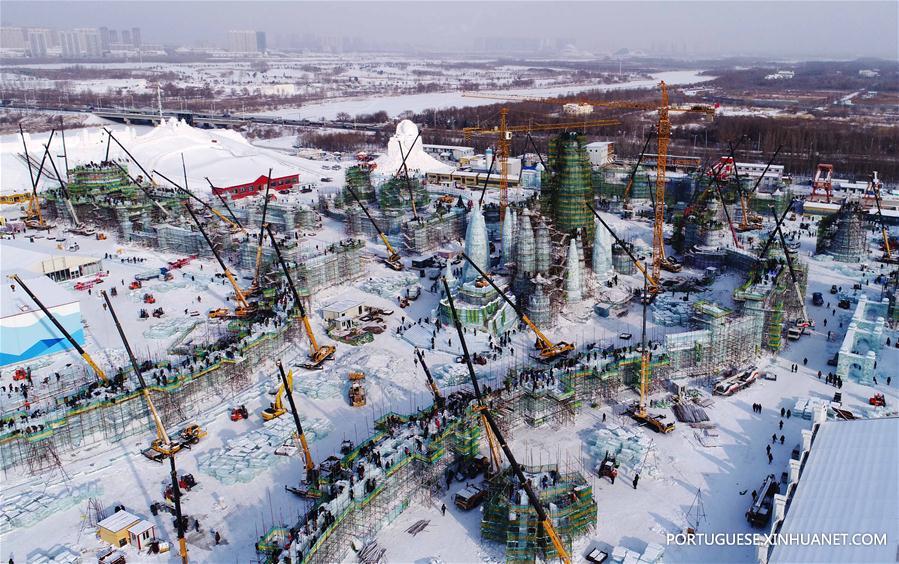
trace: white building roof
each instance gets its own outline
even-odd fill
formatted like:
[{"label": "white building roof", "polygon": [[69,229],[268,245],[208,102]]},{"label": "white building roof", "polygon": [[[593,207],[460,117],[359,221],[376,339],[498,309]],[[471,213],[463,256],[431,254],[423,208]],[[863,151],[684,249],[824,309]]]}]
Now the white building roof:
[{"label": "white building roof", "polygon": [[803,546],[799,544],[775,546],[768,560],[772,563],[815,562],[894,562],[899,548],[899,481],[896,474],[899,467],[899,418],[889,418],[843,421],[828,421],[819,426],[797,487],[782,525],[781,534],[812,533],[867,533],[887,534],[887,546],[815,545]]},{"label": "white building roof", "polygon": [[364,304],[364,301],[356,298],[347,297],[336,300],[322,309],[322,310],[341,313],[360,306]]},{"label": "white building roof", "polygon": [[98,523],[98,526],[114,532],[120,531],[126,528],[133,523],[140,520],[140,518],[126,511],[119,511],[104,519]]},{"label": "white building roof", "polygon": [[141,520],[132,527],[129,527],[129,532],[137,536],[138,536],[145,532],[153,529],[155,525],[147,520]]},{"label": "white building roof", "polygon": [[[7,317],[24,313],[40,312],[40,308],[19,285],[8,279],[9,275],[16,273],[45,306],[49,309],[62,305],[81,301],[78,296],[64,287],[54,282],[45,276],[23,271],[4,270],[0,276],[2,280],[0,287],[0,317]],[[11,287],[13,283],[17,287],[14,292]]]}]

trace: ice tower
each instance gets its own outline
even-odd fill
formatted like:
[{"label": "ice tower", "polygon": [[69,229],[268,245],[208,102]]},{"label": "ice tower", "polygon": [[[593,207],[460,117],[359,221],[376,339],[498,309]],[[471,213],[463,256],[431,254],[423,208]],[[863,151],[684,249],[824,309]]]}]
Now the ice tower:
[{"label": "ice tower", "polygon": [[[469,215],[465,239],[465,253],[481,270],[487,271],[489,267],[489,257],[487,231],[486,224],[479,203],[475,203]],[[463,282],[475,280],[479,277],[477,270],[466,262],[463,274]]]}]

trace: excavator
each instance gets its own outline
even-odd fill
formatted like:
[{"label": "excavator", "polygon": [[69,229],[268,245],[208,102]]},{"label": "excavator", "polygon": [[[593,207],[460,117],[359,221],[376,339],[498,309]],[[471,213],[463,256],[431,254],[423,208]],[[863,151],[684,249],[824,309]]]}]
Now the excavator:
[{"label": "excavator", "polygon": [[[627,413],[631,418],[640,423],[648,426],[655,431],[664,434],[673,432],[675,428],[674,422],[664,420],[664,416],[652,414],[646,409],[646,396],[649,373],[650,358],[651,354],[646,339],[647,304],[644,299],[642,311],[641,363],[640,374],[640,397],[638,403],[628,408]],[[648,292],[647,285],[649,280],[644,280],[644,293]]]},{"label": "excavator", "polygon": [[303,365],[303,368],[312,370],[322,368],[324,362],[331,358],[336,352],[336,346],[327,344],[323,345],[319,345],[312,330],[309,318],[298,293],[270,226],[266,225],[266,229],[268,233],[280,265],[293,295],[295,305],[299,308],[301,319],[303,323],[305,331],[310,343],[309,362]]},{"label": "excavator", "polygon": [[370,214],[366,207],[358,197],[354,190],[348,184],[346,188],[361,207],[366,216],[373,225],[382,241],[385,245],[389,254],[383,261],[388,267],[396,271],[402,271],[404,268],[400,256],[391,245],[387,237],[381,230]]},{"label": "excavator", "polygon": [[64,336],[96,374],[99,380],[104,383],[109,382],[104,372],[91,357],[52,314],[36,296],[22,281],[17,274],[13,274],[9,277],[23,288],[28,295],[38,306],[45,315]]},{"label": "excavator", "polygon": [[316,498],[321,497],[321,493],[318,489],[318,472],[312,457],[295,402],[292,393],[292,380],[289,374],[286,375],[280,359],[277,364],[283,387],[285,391],[291,410],[296,428],[296,438],[298,439],[304,455],[304,461],[306,472],[305,483],[305,487],[298,488],[290,486],[285,486],[286,490],[299,496],[303,497]]},{"label": "excavator", "polygon": [[163,458],[168,458],[170,463],[171,489],[174,501],[177,532],[182,563],[187,564],[188,560],[188,553],[185,538],[185,525],[181,509],[181,495],[174,456],[183,446],[179,443],[171,440],[153,403],[141,371],[111,302],[105,290],[101,290],[101,293],[111,314],[127,353],[134,372],[139,382],[141,393],[145,400],[156,428],[157,436],[150,447],[142,453],[149,458],[161,462]]},{"label": "excavator", "polygon": [[286,413],[286,409],[283,404],[283,397],[286,390],[292,390],[293,382],[293,375],[291,370],[282,381],[277,390],[274,401],[270,406],[264,409],[261,413],[263,420],[270,421]]},{"label": "excavator", "polygon": [[606,230],[610,233],[617,244],[626,252],[637,268],[643,275],[648,285],[648,291],[650,295],[654,295],[658,293],[660,289],[659,281],[655,279],[646,267],[635,257],[626,243],[620,239],[617,235],[592,206],[588,204],[586,204],[596,218]]},{"label": "excavator", "polygon": [[424,356],[420,349],[416,348],[415,351],[418,359],[427,379],[429,387],[434,397],[434,406],[438,411],[442,411],[445,406],[445,400],[436,382],[432,376],[425,362]]},{"label": "excavator", "polygon": [[535,345],[539,352],[539,360],[546,362],[554,360],[566,354],[575,348],[573,344],[562,341],[558,343],[554,343],[548,339],[520,308],[513,302],[508,297],[492,280],[488,275],[463,252],[462,255],[472,266],[477,271],[481,278],[489,283],[507,303],[511,306],[521,319],[536,335],[536,341]]},{"label": "excavator", "polygon": [[519,484],[526,492],[528,501],[537,515],[540,524],[552,543],[561,561],[565,564],[571,564],[571,558],[562,540],[554,528],[550,517],[532,486],[522,470],[487,406],[482,396],[465,337],[447,282],[443,277],[442,282],[448,298],[450,309],[463,351],[465,360],[475,393],[477,408],[488,431],[487,435],[490,442],[491,452],[499,465],[500,461],[497,450],[501,449],[518,480]]},{"label": "excavator", "polygon": [[[256,305],[248,302],[244,294],[238,285],[234,276],[225,264],[218,253],[189,204],[185,200],[184,205],[193,220],[197,226],[221,267],[225,276],[229,281],[234,289],[237,306],[234,310],[234,316],[238,318],[245,318],[256,312]],[[208,315],[211,318],[227,317],[231,314],[225,307],[210,311]]]}]

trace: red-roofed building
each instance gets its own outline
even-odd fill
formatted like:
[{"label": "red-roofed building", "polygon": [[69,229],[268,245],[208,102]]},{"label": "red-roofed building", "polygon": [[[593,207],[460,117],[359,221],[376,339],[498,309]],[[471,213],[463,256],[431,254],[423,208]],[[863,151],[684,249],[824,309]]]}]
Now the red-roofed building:
[{"label": "red-roofed building", "polygon": [[[254,196],[264,192],[269,178],[265,174],[252,181],[253,182],[226,187],[219,187],[213,188],[213,193],[217,195],[226,196],[233,200]],[[278,177],[271,178],[271,190],[280,192],[294,188],[299,182],[299,174]]]}]

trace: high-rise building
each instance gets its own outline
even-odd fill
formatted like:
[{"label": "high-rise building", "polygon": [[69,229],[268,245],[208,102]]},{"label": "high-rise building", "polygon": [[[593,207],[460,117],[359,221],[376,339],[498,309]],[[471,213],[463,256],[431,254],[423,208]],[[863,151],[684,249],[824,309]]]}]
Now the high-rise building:
[{"label": "high-rise building", "polygon": [[257,41],[256,32],[247,30],[232,30],[228,32],[228,43],[230,52],[243,53],[253,53],[257,52]]},{"label": "high-rise building", "polygon": [[109,50],[110,38],[110,29],[104,26],[99,28],[101,48],[102,48],[103,52],[107,52]]},{"label": "high-rise building", "polygon": [[81,46],[78,33],[72,30],[65,30],[60,32],[60,38],[61,50],[63,58],[77,58],[81,57],[83,52]]},{"label": "high-rise building", "polygon": [[108,32],[108,37],[109,43],[114,44],[120,43],[119,42],[119,34],[117,30],[113,29],[109,29]]},{"label": "high-rise building", "polygon": [[0,48],[7,49],[23,50],[28,48],[28,40],[27,29],[20,27],[2,27],[0,30]]},{"label": "high-rise building", "polygon": [[82,52],[82,56],[89,57],[98,57],[102,55],[103,51],[100,31],[96,28],[79,28],[74,30],[78,37]]},{"label": "high-rise building", "polygon": [[121,32],[121,43],[128,45],[132,44],[132,38],[131,31],[127,29],[123,29]]},{"label": "high-rise building", "polygon": [[34,28],[28,30],[28,47],[31,57],[38,58],[43,58],[47,56],[47,50],[50,42],[49,37],[49,33],[48,29]]},{"label": "high-rise building", "polygon": [[261,53],[267,53],[267,42],[266,33],[263,31],[255,31],[256,39],[256,50]]},{"label": "high-rise building", "polygon": [[139,27],[133,27],[131,30],[131,42],[133,46],[138,47],[142,46],[141,37],[141,31]]}]

